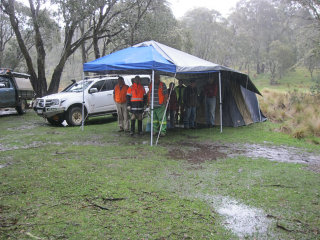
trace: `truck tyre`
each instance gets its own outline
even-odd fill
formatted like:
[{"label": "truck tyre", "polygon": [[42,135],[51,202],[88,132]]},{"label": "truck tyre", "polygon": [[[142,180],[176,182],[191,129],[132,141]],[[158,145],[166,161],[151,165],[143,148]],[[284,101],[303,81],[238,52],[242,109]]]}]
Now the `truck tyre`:
[{"label": "truck tyre", "polygon": [[55,116],[56,117],[48,118],[47,117],[47,121],[52,125],[57,126],[62,126],[62,122],[65,120],[63,118]]},{"label": "truck tyre", "polygon": [[26,100],[22,100],[19,105],[20,106],[18,106],[15,108],[19,115],[21,115],[25,113],[26,111],[26,104],[27,106]]},{"label": "truck tyre", "polygon": [[67,113],[67,118],[66,120],[69,126],[80,126],[82,123],[82,108],[77,106],[74,106],[69,109]]}]

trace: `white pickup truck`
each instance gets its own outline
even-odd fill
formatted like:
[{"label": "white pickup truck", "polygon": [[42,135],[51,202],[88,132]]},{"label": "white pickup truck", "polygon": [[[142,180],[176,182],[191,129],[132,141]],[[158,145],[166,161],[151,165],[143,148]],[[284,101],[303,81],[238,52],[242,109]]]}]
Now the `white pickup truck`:
[{"label": "white pickup truck", "polygon": [[[42,98],[37,98],[34,105],[34,109],[37,114],[45,118],[51,125],[61,125],[64,120],[71,126],[78,126],[82,124],[82,109],[83,95],[84,97],[84,111],[85,119],[91,116],[98,116],[110,114],[116,116],[117,112],[113,97],[113,91],[114,87],[117,83],[118,76],[99,76],[101,77],[90,78],[76,82],[75,82],[59,93],[46,96]],[[129,75],[124,75],[123,77],[127,85],[131,86],[131,79],[135,76]],[[150,80],[149,76],[143,75],[145,76],[141,76],[143,85],[147,86]]]}]

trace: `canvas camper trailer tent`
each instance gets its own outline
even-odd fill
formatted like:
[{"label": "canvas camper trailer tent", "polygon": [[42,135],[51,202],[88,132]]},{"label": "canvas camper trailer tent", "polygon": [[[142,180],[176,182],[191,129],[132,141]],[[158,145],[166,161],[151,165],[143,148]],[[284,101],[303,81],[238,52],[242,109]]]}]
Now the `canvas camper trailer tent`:
[{"label": "canvas camper trailer tent", "polygon": [[[241,85],[235,80],[236,78],[232,72],[224,71],[220,71],[222,80],[221,83],[222,112],[222,120],[223,126],[227,126],[236,127],[248,125],[253,123],[262,122],[266,120],[266,118],[261,111],[259,105],[257,98],[256,93],[251,91],[247,89]],[[199,78],[199,74],[194,76],[193,80],[197,81],[197,84],[199,96],[199,100],[197,110],[197,114],[196,123],[202,125],[206,125],[205,108],[205,100],[202,95],[202,91],[206,83],[206,80],[209,79],[209,75],[217,75],[213,78],[217,79],[219,72],[215,73],[210,73]],[[215,125],[220,126],[220,115],[219,102],[217,99],[216,104],[215,121]]]}]

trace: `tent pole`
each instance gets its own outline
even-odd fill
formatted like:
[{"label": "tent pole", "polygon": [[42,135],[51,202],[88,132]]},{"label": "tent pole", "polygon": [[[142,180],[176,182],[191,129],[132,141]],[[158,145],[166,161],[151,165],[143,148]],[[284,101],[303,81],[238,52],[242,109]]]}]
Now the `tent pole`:
[{"label": "tent pole", "polygon": [[219,71],[219,91],[220,107],[220,133],[222,133],[222,100],[221,85],[221,71]]},{"label": "tent pole", "polygon": [[[151,87],[152,85],[151,100],[151,126],[150,133],[151,135],[150,146],[153,146],[153,117],[154,101],[154,70],[152,70],[152,77],[151,81],[152,81]],[[149,90],[150,92],[150,89]]]},{"label": "tent pole", "polygon": [[82,72],[82,77],[83,81],[82,88],[83,88],[82,93],[82,121],[81,128],[83,132],[84,130],[84,106],[85,102],[84,95],[84,79],[85,81],[84,76],[84,72]]},{"label": "tent pole", "polygon": [[257,100],[258,105],[257,103],[258,106],[259,116],[259,121],[262,122],[261,112],[258,98],[256,96]]},{"label": "tent pole", "polygon": [[155,145],[157,146],[161,131],[163,125],[164,119],[166,116],[167,111],[171,95],[173,89],[170,89],[169,95],[168,98],[166,105],[165,111],[163,116],[162,119],[159,131],[157,136],[156,143]]}]

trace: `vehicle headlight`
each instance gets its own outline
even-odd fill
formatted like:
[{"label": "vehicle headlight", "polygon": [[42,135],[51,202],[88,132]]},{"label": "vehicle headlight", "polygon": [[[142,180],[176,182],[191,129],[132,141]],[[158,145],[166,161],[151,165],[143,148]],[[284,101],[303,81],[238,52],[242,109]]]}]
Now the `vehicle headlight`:
[{"label": "vehicle headlight", "polygon": [[51,104],[54,105],[59,105],[59,99],[52,99]]}]

